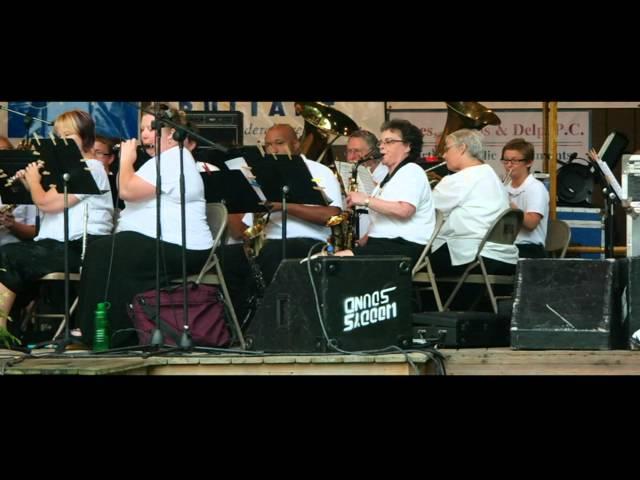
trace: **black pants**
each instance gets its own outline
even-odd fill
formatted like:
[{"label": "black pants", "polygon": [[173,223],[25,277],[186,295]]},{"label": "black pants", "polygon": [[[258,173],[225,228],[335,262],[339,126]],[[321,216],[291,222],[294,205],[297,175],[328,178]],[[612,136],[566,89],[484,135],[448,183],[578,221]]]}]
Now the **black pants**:
[{"label": "black pants", "polygon": [[[113,236],[106,237],[93,243],[88,247],[82,273],[79,293],[78,320],[81,326],[84,342],[89,346],[93,345],[94,325],[94,313],[97,303],[107,301],[111,303],[108,315],[112,347],[118,347],[138,344],[138,338],[127,312],[127,306],[136,294],[153,289],[156,283],[156,240],[141,234],[127,231],[116,234],[113,258],[111,262],[111,252]],[[160,258],[160,286],[165,286],[182,275],[182,251],[181,246],[161,241]],[[186,250],[186,261],[188,274],[198,273],[204,265],[210,252],[208,248],[207,250]]]},{"label": "black pants", "polygon": [[[53,272],[64,272],[65,268],[64,261],[64,242],[51,239],[45,239],[38,241],[27,241],[8,244],[0,247],[0,282],[16,294],[24,294],[33,291],[38,280],[43,276]],[[81,264],[82,239],[70,241],[68,253],[69,272],[78,272]],[[88,235],[86,244],[90,245],[105,236],[96,236]]]},{"label": "black pants", "polygon": [[417,243],[411,242],[399,237],[391,239],[385,238],[376,238],[370,237],[365,245],[354,248],[354,255],[398,255],[411,257],[412,267],[415,265],[425,246]]},{"label": "black pants", "polygon": [[[248,262],[241,244],[234,244],[223,247],[221,257],[222,269],[232,302],[238,318],[242,321],[249,309],[249,299],[257,293],[256,279]],[[282,240],[274,239],[267,239],[256,261],[262,274],[266,287],[270,284],[282,259]],[[303,258],[307,256],[311,247],[318,243],[324,243],[315,239],[307,238],[288,238],[287,243],[287,258]],[[317,254],[320,250],[320,245],[313,251]]]},{"label": "black pants", "polygon": [[546,252],[543,245],[537,244],[516,244],[519,251],[519,258],[546,258],[547,256]]}]

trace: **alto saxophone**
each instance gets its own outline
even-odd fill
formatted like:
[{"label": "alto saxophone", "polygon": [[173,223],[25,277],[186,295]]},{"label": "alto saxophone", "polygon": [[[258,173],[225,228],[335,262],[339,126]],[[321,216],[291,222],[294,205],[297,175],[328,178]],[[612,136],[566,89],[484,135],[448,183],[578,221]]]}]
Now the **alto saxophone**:
[{"label": "alto saxophone", "polygon": [[[331,228],[331,238],[329,242],[334,248],[334,252],[347,249],[349,250],[353,249],[355,240],[354,230],[355,208],[352,211],[345,211],[340,214],[330,217],[326,224]],[[353,168],[349,184],[349,193],[356,192],[358,188],[357,181],[357,169],[360,164],[356,163]],[[345,198],[347,195],[344,191],[343,183],[339,173],[336,168],[336,174],[343,191]]]},{"label": "alto saxophone", "polygon": [[13,212],[17,206],[18,205],[12,204],[8,204],[4,205],[0,205],[0,214],[8,214]]}]

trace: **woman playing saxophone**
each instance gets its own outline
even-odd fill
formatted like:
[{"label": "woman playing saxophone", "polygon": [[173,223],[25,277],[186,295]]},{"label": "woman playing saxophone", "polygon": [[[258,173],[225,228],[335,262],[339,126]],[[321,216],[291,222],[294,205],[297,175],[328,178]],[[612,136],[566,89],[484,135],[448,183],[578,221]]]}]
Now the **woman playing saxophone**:
[{"label": "woman playing saxophone", "polygon": [[358,246],[352,251],[345,250],[337,255],[346,256],[355,254],[376,255],[382,254],[403,255],[411,257],[414,264],[417,260],[433,231],[435,224],[435,212],[431,196],[431,191],[423,170],[415,163],[421,154],[423,139],[421,130],[406,120],[395,119],[384,123],[381,128],[380,150],[383,156],[382,163],[389,169],[389,173],[370,195],[362,192],[352,192],[347,198],[347,207],[364,206],[368,208],[371,216],[371,224],[367,233],[360,241]]}]

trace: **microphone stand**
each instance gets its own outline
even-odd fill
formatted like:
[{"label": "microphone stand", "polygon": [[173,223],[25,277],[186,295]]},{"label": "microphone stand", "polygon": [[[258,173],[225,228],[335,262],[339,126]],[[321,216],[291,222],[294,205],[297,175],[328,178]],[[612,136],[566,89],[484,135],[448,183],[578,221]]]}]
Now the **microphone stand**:
[{"label": "microphone stand", "polygon": [[[141,108],[136,105],[142,112],[152,115],[157,119],[152,122],[152,128],[157,131],[156,140],[156,270],[156,288],[155,323],[156,327],[153,332],[150,344],[154,351],[143,355],[144,359],[154,355],[170,353],[179,350],[190,351],[194,350],[188,319],[187,269],[186,264],[186,221],[185,182],[183,157],[184,141],[188,135],[193,137],[210,146],[225,153],[229,150],[205,138],[185,127],[172,121],[167,115]],[[160,159],[161,128],[167,124],[175,129],[173,138],[178,141],[180,150],[180,175],[179,179],[180,191],[181,214],[182,252],[183,319],[183,332],[176,347],[171,347],[161,350],[159,346],[167,346],[164,342],[164,336],[160,328],[160,248],[161,228],[160,205],[161,184]],[[121,352],[140,348],[138,347],[123,347],[93,353],[102,354]],[[198,351],[213,352],[220,352],[228,349],[197,346]]]},{"label": "microphone stand", "polygon": [[156,279],[155,289],[156,293],[155,310],[155,328],[151,335],[150,346],[153,348],[158,348],[164,344],[164,336],[160,328],[160,257],[161,217],[160,213],[161,205],[161,130],[164,123],[159,119],[161,111],[157,110],[153,114],[155,118],[152,123],[152,129],[156,130],[155,144],[156,162],[156,259]]},{"label": "microphone stand", "polygon": [[186,138],[186,132],[183,130],[175,130],[173,137],[179,143],[180,171],[179,183],[180,189],[181,219],[181,235],[182,249],[181,256],[182,266],[183,306],[183,332],[180,338],[179,347],[186,350],[190,350],[193,345],[188,319],[188,306],[187,283],[186,248],[186,212],[185,189],[184,162],[183,154],[184,148],[184,141]]},{"label": "microphone stand", "polygon": [[285,184],[282,188],[282,229],[281,227],[282,235],[282,260],[286,260],[286,253],[287,249],[286,245],[287,237],[287,218],[288,214],[287,203],[287,195],[289,191],[289,187]]}]

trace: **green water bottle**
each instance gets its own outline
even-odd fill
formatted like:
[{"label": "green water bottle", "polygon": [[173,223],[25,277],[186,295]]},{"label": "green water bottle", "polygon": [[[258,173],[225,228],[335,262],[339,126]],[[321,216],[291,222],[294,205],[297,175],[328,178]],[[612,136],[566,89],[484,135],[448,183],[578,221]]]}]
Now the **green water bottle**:
[{"label": "green water bottle", "polygon": [[109,349],[109,328],[107,311],[111,306],[109,302],[97,303],[97,308],[95,312],[95,326],[93,350],[96,351],[103,351]]}]

